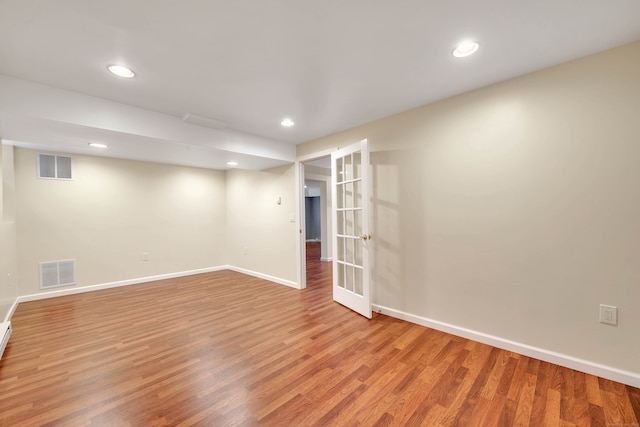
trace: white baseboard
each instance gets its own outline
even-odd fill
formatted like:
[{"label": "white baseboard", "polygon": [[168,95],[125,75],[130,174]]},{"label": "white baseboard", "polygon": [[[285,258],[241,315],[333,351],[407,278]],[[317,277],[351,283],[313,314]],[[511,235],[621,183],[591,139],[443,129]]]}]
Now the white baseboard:
[{"label": "white baseboard", "polygon": [[257,272],[238,267],[232,266],[226,266],[227,269],[255,277],[263,279],[280,284],[291,287],[296,289],[300,289],[298,284],[296,282]]},{"label": "white baseboard", "polygon": [[324,258],[326,257],[322,257],[320,258],[321,262],[332,262],[333,260],[333,258],[332,257]]},{"label": "white baseboard", "polygon": [[207,268],[198,269],[174,273],[164,274],[139,278],[100,284],[53,291],[27,295],[18,297],[17,303],[37,300],[94,291],[99,290],[142,283],[198,274],[223,270],[228,269],[227,265]]},{"label": "white baseboard", "polygon": [[228,265],[219,266],[166,274],[145,277],[120,281],[106,283],[59,290],[21,296],[18,297],[9,311],[6,320],[9,321],[19,302],[24,302],[50,298],[112,288],[161,280],[217,271],[226,270],[230,270],[256,277],[298,289],[297,283],[295,282],[260,273]]},{"label": "white baseboard", "polygon": [[10,321],[10,320],[14,313],[19,303],[18,297],[17,296],[7,313],[4,320],[6,322]]},{"label": "white baseboard", "polygon": [[285,285],[299,290],[299,288],[296,282],[291,281],[237,267],[227,265],[219,266],[173,273],[164,274],[133,279],[79,287],[27,295],[17,297],[6,316],[5,321],[9,321],[16,309],[19,303],[44,299],[93,291],[143,283],[186,276],[211,272],[225,270],[230,270],[267,280],[275,283]]},{"label": "white baseboard", "polygon": [[371,306],[373,311],[413,323],[496,347],[572,369],[615,381],[635,387],[640,387],[640,374],[623,370],[543,349],[491,335],[426,318],[375,304]]}]

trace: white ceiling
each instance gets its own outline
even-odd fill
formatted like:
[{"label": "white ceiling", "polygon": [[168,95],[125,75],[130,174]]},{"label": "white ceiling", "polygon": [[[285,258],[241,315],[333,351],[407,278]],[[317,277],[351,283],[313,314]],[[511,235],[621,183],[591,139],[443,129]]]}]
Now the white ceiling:
[{"label": "white ceiling", "polygon": [[[88,140],[108,141],[110,149],[94,154],[225,169],[227,160],[238,160],[241,168],[260,169],[290,162],[296,157],[294,145],[460,93],[640,39],[640,1],[636,0],[438,0],[152,0],[0,0],[0,109],[0,136],[17,144],[42,149],[88,153]],[[459,40],[476,39],[481,45],[477,54],[461,60],[450,55]],[[138,74],[131,81],[111,76],[105,69],[109,63],[124,63]],[[222,130],[184,123],[181,118],[188,113],[222,122]],[[291,117],[297,125],[285,129],[278,124],[285,117]]]}]

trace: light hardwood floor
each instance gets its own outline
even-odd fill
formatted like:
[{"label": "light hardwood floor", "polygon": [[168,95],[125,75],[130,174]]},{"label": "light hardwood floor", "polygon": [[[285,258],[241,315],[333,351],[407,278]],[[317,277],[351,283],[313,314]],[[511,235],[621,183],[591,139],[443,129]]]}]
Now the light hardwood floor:
[{"label": "light hardwood floor", "polygon": [[640,416],[640,390],[378,314],[370,321],[331,301],[330,264],[317,261],[317,248],[311,247],[308,290],[299,291],[233,272],[224,271],[20,304],[13,317],[14,333],[0,365],[0,426],[183,426],[280,425],[286,426],[415,425],[438,426],[639,426]]}]

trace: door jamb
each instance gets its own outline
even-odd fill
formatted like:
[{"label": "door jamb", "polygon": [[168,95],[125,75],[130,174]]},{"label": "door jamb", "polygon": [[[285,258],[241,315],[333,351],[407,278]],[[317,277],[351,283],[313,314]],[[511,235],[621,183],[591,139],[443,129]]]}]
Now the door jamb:
[{"label": "door jamb", "polygon": [[306,289],[306,243],[303,232],[306,226],[304,213],[305,209],[304,205],[305,201],[304,192],[304,163],[329,156],[339,148],[333,148],[297,157],[295,161],[296,201],[297,211],[296,234],[297,243],[296,247],[297,283],[299,289]]}]

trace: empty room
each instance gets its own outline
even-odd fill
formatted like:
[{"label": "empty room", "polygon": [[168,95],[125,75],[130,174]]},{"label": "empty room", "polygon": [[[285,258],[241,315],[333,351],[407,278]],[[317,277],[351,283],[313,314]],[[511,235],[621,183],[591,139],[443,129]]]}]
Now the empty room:
[{"label": "empty room", "polygon": [[640,426],[640,2],[631,1],[416,1],[131,1],[9,0],[0,4],[0,426]]}]

